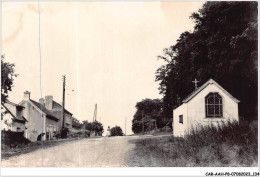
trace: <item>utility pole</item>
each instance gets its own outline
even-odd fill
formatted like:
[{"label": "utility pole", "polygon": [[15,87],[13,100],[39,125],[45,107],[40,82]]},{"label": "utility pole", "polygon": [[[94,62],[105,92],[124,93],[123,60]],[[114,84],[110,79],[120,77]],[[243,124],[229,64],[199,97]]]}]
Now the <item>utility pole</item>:
[{"label": "utility pole", "polygon": [[97,119],[97,104],[95,104],[95,106],[93,118],[93,121],[94,123]]},{"label": "utility pole", "polygon": [[143,110],[142,113],[142,132],[144,136],[144,127],[143,114]]},{"label": "utility pole", "polygon": [[[91,132],[92,134],[93,129],[93,125],[97,118],[96,119],[97,111],[97,104],[95,104],[95,106],[93,118],[92,127]],[[96,134],[96,133],[95,132],[95,134]]]},{"label": "utility pole", "polygon": [[62,108],[62,113],[63,117],[62,128],[64,128],[65,116],[65,91],[66,79],[66,75],[64,75],[62,76],[63,84],[63,93]]}]

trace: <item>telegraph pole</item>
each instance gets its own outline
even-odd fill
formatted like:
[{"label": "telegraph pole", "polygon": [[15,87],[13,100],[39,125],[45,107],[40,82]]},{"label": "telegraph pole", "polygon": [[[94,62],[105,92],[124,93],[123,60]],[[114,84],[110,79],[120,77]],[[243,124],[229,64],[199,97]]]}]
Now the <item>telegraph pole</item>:
[{"label": "telegraph pole", "polygon": [[95,106],[93,118],[92,127],[91,132],[92,134],[93,129],[93,125],[97,118],[96,119],[97,113],[97,104],[95,104]]},{"label": "telegraph pole", "polygon": [[65,116],[65,91],[66,79],[66,75],[64,75],[62,76],[63,84],[63,93],[62,108],[62,113],[63,117],[62,128],[64,128]]},{"label": "telegraph pole", "polygon": [[97,104],[95,104],[95,106],[93,118],[93,121],[94,123],[97,119]]}]

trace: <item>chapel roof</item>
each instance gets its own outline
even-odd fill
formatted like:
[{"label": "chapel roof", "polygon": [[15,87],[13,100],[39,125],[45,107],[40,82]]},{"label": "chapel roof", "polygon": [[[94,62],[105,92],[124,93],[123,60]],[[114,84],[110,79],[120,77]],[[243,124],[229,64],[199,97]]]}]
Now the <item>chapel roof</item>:
[{"label": "chapel roof", "polygon": [[7,98],[5,103],[12,105],[18,108],[25,108],[25,107],[19,104],[14,103],[10,101],[9,101]]},{"label": "chapel roof", "polygon": [[234,97],[227,91],[216,82],[212,79],[210,79],[200,87],[195,90],[192,92],[184,99],[183,100],[182,102],[185,103],[189,102],[192,98],[196,96],[201,91],[208,86],[208,85],[213,84],[219,88],[221,90],[235,102],[239,103],[240,101]]}]

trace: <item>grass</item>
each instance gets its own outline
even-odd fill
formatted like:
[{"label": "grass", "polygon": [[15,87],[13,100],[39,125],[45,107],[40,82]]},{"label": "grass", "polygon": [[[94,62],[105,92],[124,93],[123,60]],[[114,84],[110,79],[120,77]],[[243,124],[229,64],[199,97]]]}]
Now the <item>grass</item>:
[{"label": "grass", "polygon": [[258,162],[257,158],[258,152],[257,122],[239,124],[238,122],[229,122],[226,124],[218,125],[218,127],[211,126],[205,127],[201,127],[198,129],[193,129],[190,134],[183,138],[173,137],[174,136],[154,138],[147,138],[133,142],[136,144],[135,151],[136,155],[140,156],[150,163],[143,163],[137,162],[138,166],[158,166],[185,167],[189,166],[208,167],[222,167],[245,166],[257,166]]}]

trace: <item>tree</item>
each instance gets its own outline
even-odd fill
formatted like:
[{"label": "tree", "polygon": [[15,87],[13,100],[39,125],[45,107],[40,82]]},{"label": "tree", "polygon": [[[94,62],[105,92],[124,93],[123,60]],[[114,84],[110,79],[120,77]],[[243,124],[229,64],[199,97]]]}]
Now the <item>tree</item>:
[{"label": "tree", "polygon": [[137,102],[136,107],[137,110],[132,121],[132,130],[134,133],[138,133],[142,132],[142,118],[145,119],[144,127],[145,131],[149,126],[150,120],[155,120],[158,127],[159,128],[161,128],[165,126],[168,122],[166,121],[162,115],[162,101],[158,99],[148,99],[146,98],[139,102]]},{"label": "tree", "polygon": [[89,122],[86,120],[87,121],[83,121],[83,124],[82,122],[84,128],[89,131],[92,132],[94,131],[95,132],[99,134],[102,134],[104,130],[103,127],[102,123],[101,123],[97,121],[93,122]]},{"label": "tree", "polygon": [[[19,74],[15,74],[14,67],[15,65],[4,61],[4,55],[2,55],[1,58],[1,105],[5,103],[8,96],[8,92],[11,91],[12,91],[12,89],[14,77],[17,77],[18,75]],[[1,111],[1,119],[3,118],[3,114]],[[1,108],[2,110],[2,105]]]},{"label": "tree", "polygon": [[122,127],[116,126],[112,128],[111,129],[111,136],[123,136],[123,132],[121,128]]},{"label": "tree", "polygon": [[102,135],[103,131],[104,131],[102,123],[101,123],[97,121],[96,121],[92,123],[92,131],[95,131],[97,134]]},{"label": "tree", "polygon": [[87,130],[91,131],[92,129],[92,124],[86,120],[82,122],[84,128]]},{"label": "tree", "polygon": [[194,86],[191,81],[197,78],[201,85],[211,78],[215,80],[234,96],[240,100],[239,107],[239,115],[249,118],[257,118],[257,74],[258,70],[257,65],[258,50],[257,41],[257,2],[206,2],[198,12],[192,14],[191,18],[195,23],[194,32],[183,32],[175,44],[164,50],[164,54],[158,57],[158,58],[167,62],[156,71],[156,80],[160,85],[159,90],[163,97],[163,116],[170,120],[172,119],[172,111],[174,107],[178,105],[178,98],[184,99],[190,93],[194,90]]},{"label": "tree", "polygon": [[13,78],[18,76],[16,75],[18,74],[14,74],[14,67],[15,65],[4,61],[4,55],[2,55],[1,58],[1,103],[5,103],[5,101],[8,96],[8,92],[11,91],[12,91],[13,82]]}]

